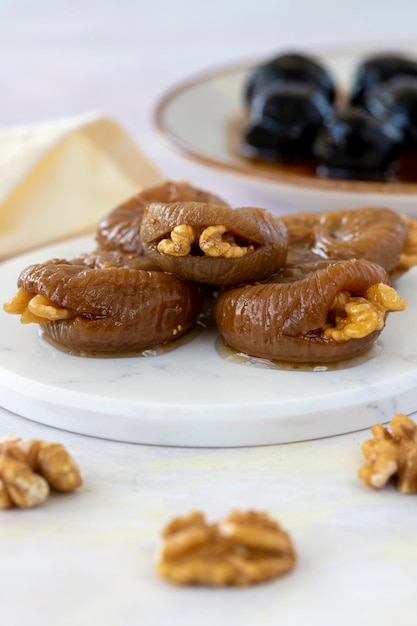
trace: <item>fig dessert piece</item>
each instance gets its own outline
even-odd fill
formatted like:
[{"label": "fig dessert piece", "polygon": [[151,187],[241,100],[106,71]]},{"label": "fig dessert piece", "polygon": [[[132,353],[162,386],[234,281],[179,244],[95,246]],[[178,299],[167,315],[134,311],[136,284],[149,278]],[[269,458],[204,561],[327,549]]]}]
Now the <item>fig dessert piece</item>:
[{"label": "fig dessert piece", "polygon": [[207,191],[202,190],[186,182],[167,181],[163,184],[145,189],[122,204],[103,217],[98,226],[96,237],[99,247],[106,250],[118,250],[124,253],[143,254],[143,248],[140,236],[140,230],[144,209],[150,202],[161,202],[166,203],[182,201],[188,201],[209,202],[219,204],[226,204],[221,198]]},{"label": "fig dessert piece", "polygon": [[320,364],[344,361],[364,353],[373,345],[384,327],[387,312],[405,309],[406,303],[389,285],[388,276],[382,267],[366,260],[353,259],[346,261],[323,262],[311,270],[289,272],[285,270],[263,284],[246,285],[227,290],[219,296],[214,311],[216,323],[226,343],[237,350],[256,357],[290,363]]},{"label": "fig dessert piece", "polygon": [[409,236],[409,227],[404,217],[392,210],[383,208],[362,207],[357,209],[341,210],[324,213],[296,213],[281,217],[287,227],[289,242],[289,250],[287,258],[287,265],[299,265],[307,262],[314,263],[322,259],[333,260],[347,260],[353,258],[362,258],[380,264],[388,273],[396,267],[405,249]]},{"label": "fig dessert piece", "polygon": [[134,352],[168,342],[184,334],[194,323],[200,311],[202,296],[198,286],[175,276],[157,270],[150,260],[143,257],[122,257],[106,253],[105,256],[90,254],[71,260],[56,259],[27,267],[21,273],[18,279],[19,292],[3,306],[6,312],[20,314],[22,323],[34,322],[41,325],[43,333],[74,354],[90,354]]},{"label": "fig dessert piece", "polygon": [[163,270],[189,280],[208,285],[219,286],[228,286],[267,278],[284,265],[287,253],[287,234],[283,222],[263,209],[247,207],[236,209],[220,205],[197,202],[180,202],[168,204],[158,203],[149,204],[144,213],[141,230],[141,237],[146,255]]}]

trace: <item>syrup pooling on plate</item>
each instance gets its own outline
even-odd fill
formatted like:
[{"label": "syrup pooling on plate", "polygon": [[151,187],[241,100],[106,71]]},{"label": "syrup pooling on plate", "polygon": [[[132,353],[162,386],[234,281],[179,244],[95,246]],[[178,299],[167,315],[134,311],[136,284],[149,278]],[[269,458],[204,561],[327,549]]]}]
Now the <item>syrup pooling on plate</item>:
[{"label": "syrup pooling on plate", "polygon": [[271,359],[256,357],[233,348],[225,342],[221,336],[216,339],[215,348],[220,357],[226,361],[241,365],[264,369],[299,372],[322,372],[339,370],[343,370],[356,367],[378,357],[381,353],[383,349],[381,342],[377,341],[365,352],[356,357],[353,357],[343,361],[337,361],[329,363],[305,363],[282,361]]}]

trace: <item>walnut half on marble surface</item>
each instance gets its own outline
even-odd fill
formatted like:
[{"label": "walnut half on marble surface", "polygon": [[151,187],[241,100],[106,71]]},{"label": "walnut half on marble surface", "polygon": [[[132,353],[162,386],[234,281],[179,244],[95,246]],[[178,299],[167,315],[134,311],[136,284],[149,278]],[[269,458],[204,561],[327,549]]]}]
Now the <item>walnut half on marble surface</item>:
[{"label": "walnut half on marble surface", "polygon": [[396,477],[398,490],[404,494],[410,494],[417,493],[417,424],[405,414],[396,414],[389,424],[391,431],[379,424],[372,426],[372,433],[374,438],[364,442],[362,449],[366,462],[359,470],[358,475],[367,485],[377,488],[384,487],[392,477]]},{"label": "walnut half on marble surface", "polygon": [[244,586],[270,580],[294,568],[296,561],[296,556],[292,542],[288,534],[274,521],[267,514],[253,511],[242,512],[234,511],[225,519],[215,524],[208,524],[202,512],[194,512],[184,517],[173,519],[162,531],[163,542],[157,565],[157,570],[160,576],[176,584],[183,585],[232,586]]},{"label": "walnut half on marble surface", "polygon": [[82,484],[82,480],[78,466],[62,445],[58,443],[52,443],[40,440],[22,439],[9,434],[0,438],[0,509],[6,509],[15,507],[30,508],[38,505],[45,501],[52,489],[63,492],[73,490]]}]

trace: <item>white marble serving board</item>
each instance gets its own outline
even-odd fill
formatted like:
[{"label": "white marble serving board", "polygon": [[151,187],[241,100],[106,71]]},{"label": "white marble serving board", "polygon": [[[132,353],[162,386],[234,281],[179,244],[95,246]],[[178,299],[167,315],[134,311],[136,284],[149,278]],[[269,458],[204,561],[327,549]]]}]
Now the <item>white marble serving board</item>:
[{"label": "white marble serving board", "polygon": [[[323,371],[289,371],[244,365],[225,360],[216,349],[217,329],[204,330],[173,351],[150,357],[104,358],[89,358],[73,356],[60,351],[42,339],[36,325],[20,325],[18,317],[0,312],[0,401],[2,406],[34,421],[77,433],[120,441],[161,445],[222,447],[283,443],[324,437],[366,428],[377,422],[386,422],[397,412],[411,413],[417,410],[417,335],[414,321],[417,308],[417,269],[403,276],[396,285],[399,293],[409,301],[406,312],[390,315],[374,356],[353,367]],[[26,265],[56,257],[71,257],[79,252],[91,250],[94,245],[91,238],[82,238],[29,253],[0,265],[0,299],[2,303],[15,294],[17,275]]]}]

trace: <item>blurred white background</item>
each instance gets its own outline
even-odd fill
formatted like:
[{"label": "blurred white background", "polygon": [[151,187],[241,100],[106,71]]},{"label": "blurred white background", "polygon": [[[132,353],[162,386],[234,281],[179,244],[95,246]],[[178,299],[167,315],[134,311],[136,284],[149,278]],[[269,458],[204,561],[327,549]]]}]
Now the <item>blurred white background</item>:
[{"label": "blurred white background", "polygon": [[189,0],[56,0],[0,0],[0,126],[32,123],[36,121],[69,116],[91,110],[100,110],[113,116],[123,123],[148,155],[168,177],[207,179],[209,185],[217,173],[203,171],[200,166],[191,164],[167,147],[155,130],[152,114],[156,102],[167,89],[198,72],[247,59],[261,58],[287,48],[308,50],[342,48],[360,45],[387,47],[416,40],[417,4],[414,0],[349,0],[342,2],[335,0],[212,0],[208,3]]}]

